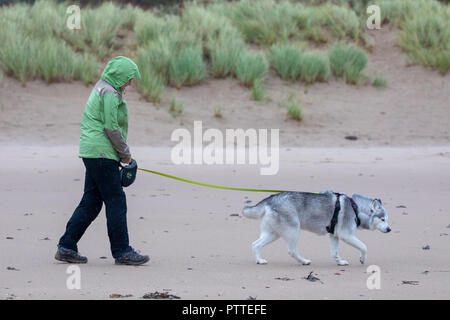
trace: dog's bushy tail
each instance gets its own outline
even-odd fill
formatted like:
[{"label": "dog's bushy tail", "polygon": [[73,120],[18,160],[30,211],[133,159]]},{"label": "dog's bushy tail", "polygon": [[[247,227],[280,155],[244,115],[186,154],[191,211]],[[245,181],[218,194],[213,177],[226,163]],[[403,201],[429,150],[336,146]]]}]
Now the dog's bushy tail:
[{"label": "dog's bushy tail", "polygon": [[262,217],[265,213],[265,206],[263,205],[258,204],[254,206],[247,206],[243,208],[242,212],[243,216],[244,216],[251,219],[258,219]]}]

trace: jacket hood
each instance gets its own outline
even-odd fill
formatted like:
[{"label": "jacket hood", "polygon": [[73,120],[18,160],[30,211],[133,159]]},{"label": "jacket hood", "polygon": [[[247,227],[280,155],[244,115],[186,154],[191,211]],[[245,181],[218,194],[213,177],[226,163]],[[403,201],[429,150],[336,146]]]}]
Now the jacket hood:
[{"label": "jacket hood", "polygon": [[122,86],[131,79],[139,79],[140,81],[141,77],[138,66],[130,59],[126,57],[122,56],[118,56],[111,59],[106,66],[101,76],[101,79],[107,82],[117,90],[119,91]]}]

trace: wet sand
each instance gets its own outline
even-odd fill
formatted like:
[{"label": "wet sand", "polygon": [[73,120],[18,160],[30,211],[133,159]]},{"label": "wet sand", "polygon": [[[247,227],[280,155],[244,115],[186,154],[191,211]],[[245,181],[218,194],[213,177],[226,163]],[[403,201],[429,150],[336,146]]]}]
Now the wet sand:
[{"label": "wet sand", "polygon": [[[172,165],[169,148],[134,147],[132,150],[141,168],[156,170],[203,182],[226,186],[285,189],[303,191],[320,191],[329,189],[350,194],[354,192],[383,199],[393,231],[387,235],[376,231],[358,231],[357,236],[368,246],[368,258],[365,265],[359,264],[359,252],[345,244],[340,244],[340,256],[350,262],[349,266],[337,266],[330,257],[328,239],[305,231],[300,236],[299,253],[313,262],[310,266],[302,266],[289,257],[284,240],[278,240],[263,249],[261,254],[269,261],[269,265],[256,265],[251,254],[251,243],[259,236],[259,221],[242,218],[241,209],[249,203],[254,204],[270,194],[219,190],[193,185],[142,172],[132,186],[126,189],[128,208],[128,223],[131,245],[152,257],[148,264],[140,267],[116,266],[110,254],[104,209],[90,227],[78,245],[80,252],[89,258],[89,264],[81,265],[81,290],[67,290],[68,266],[53,259],[57,243],[70,216],[81,198],[84,180],[84,168],[77,156],[78,146],[45,146],[1,145],[0,149],[5,163],[0,169],[0,299],[108,299],[111,294],[133,295],[127,299],[141,298],[146,292],[167,291],[184,299],[246,299],[250,296],[260,299],[448,299],[450,295],[450,191],[450,146],[346,148],[283,148],[280,152],[280,171],[275,177],[259,175],[259,166],[242,165],[204,166]],[[381,271],[381,289],[369,290],[366,285],[368,265],[378,265]],[[311,282],[303,279],[312,271],[322,282]],[[418,281],[405,285],[403,281]]]}]

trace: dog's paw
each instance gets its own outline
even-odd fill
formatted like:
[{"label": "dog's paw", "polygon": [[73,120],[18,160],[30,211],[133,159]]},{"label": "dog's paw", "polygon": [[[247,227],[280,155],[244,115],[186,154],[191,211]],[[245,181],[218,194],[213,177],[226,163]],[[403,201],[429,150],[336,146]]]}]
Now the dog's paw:
[{"label": "dog's paw", "polygon": [[312,261],[307,259],[304,259],[302,262],[303,265],[310,265]]},{"label": "dog's paw", "polygon": [[258,264],[264,265],[268,263],[268,261],[264,259],[261,259],[255,262]]},{"label": "dog's paw", "polygon": [[360,260],[361,264],[364,264],[366,260],[366,256],[364,255],[365,256],[360,256]]},{"label": "dog's paw", "polygon": [[348,261],[344,260],[339,260],[337,264],[340,266],[344,266],[349,265]]}]

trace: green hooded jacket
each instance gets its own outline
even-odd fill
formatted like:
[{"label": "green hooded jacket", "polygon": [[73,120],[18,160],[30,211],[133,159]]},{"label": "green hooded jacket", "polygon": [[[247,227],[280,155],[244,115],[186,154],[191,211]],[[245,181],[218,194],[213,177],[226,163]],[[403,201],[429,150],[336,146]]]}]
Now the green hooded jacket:
[{"label": "green hooded jacket", "polygon": [[79,157],[84,158],[105,158],[112,159],[117,161],[126,162],[132,157],[128,146],[126,142],[128,131],[128,110],[126,101],[122,99],[122,93],[120,88],[131,79],[141,79],[139,70],[136,64],[128,58],[122,56],[118,56],[110,60],[106,66],[99,80],[91,92],[82,117],[79,153]]}]

